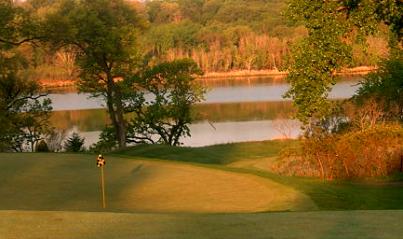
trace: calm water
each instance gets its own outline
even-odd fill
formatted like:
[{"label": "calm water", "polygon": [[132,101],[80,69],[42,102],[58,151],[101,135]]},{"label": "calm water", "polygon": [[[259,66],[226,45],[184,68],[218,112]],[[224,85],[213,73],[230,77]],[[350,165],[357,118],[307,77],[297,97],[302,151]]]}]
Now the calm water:
[{"label": "calm water", "polygon": [[[234,80],[224,80],[204,81],[203,83],[209,90],[203,103],[196,105],[193,110],[198,120],[190,126],[192,137],[181,140],[185,146],[202,146],[223,143],[262,140],[289,137],[294,138],[298,136],[300,123],[289,118],[293,110],[291,102],[282,98],[289,86],[284,81],[271,78],[258,79]],[[87,94],[67,93],[58,93],[50,94],[53,104],[54,111],[52,121],[55,127],[69,132],[76,131],[86,138],[86,146],[96,142],[100,131],[109,121],[101,99],[89,98]],[[339,82],[329,96],[333,99],[344,99],[352,96],[357,89],[358,77]]]}]

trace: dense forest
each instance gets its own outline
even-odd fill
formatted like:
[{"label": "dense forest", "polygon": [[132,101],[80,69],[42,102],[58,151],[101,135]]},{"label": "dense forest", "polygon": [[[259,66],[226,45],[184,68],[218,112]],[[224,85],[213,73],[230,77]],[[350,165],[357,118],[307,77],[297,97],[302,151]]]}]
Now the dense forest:
[{"label": "dense forest", "polygon": [[[140,52],[151,65],[168,60],[184,58],[192,58],[201,68],[205,73],[214,72],[229,72],[245,70],[281,70],[284,65],[290,50],[290,45],[308,34],[306,30],[302,25],[288,23],[284,10],[287,5],[287,0],[153,0],[141,1],[131,0],[130,4],[142,18],[145,27],[139,35]],[[70,80],[78,78],[74,63],[75,53],[70,49],[56,51],[50,48],[46,50],[25,46],[24,52],[32,59],[31,76],[37,80]],[[352,45],[354,56],[350,67],[376,65],[380,58],[387,56],[388,52],[387,43],[387,27],[380,31],[375,35],[370,37],[364,42],[358,42]],[[31,1],[21,1],[22,5],[33,10],[38,18],[53,10],[62,1],[56,0],[35,0]]]}]

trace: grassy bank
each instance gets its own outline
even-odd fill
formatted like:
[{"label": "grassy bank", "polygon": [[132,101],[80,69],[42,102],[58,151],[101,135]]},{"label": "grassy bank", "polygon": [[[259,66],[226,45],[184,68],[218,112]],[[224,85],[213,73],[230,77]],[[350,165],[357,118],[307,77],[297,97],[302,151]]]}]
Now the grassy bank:
[{"label": "grassy bank", "polygon": [[118,156],[140,157],[187,162],[223,165],[238,161],[254,159],[264,159],[275,156],[284,148],[299,143],[295,140],[284,141],[280,140],[273,140],[271,141],[250,142],[216,145],[196,148],[188,147],[174,147],[163,145],[141,145],[113,153],[113,155]]},{"label": "grassy bank", "polygon": [[274,141],[253,142],[219,145],[197,148],[177,148],[159,145],[158,146],[148,145],[135,147],[121,152],[117,152],[118,155],[129,157],[144,157],[152,159],[174,160],[191,163],[196,163],[202,166],[240,173],[250,174],[266,178],[291,187],[302,192],[310,197],[321,210],[339,210],[394,209],[403,209],[403,183],[401,174],[397,174],[392,177],[358,181],[334,181],[330,182],[312,178],[290,177],[281,176],[271,172],[270,165],[277,155],[283,148],[297,144],[299,142],[294,140],[288,141]]}]

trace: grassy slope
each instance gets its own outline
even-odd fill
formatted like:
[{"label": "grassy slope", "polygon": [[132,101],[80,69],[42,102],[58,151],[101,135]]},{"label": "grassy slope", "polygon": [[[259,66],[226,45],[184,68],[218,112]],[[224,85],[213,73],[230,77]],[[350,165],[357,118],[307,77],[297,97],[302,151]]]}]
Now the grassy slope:
[{"label": "grassy slope", "polygon": [[[131,212],[249,212],[275,210],[309,210],[317,208],[308,197],[294,189],[275,182],[271,180],[248,174],[241,174],[176,162],[144,160],[136,160],[107,156],[107,164],[105,171],[107,178],[108,210]],[[53,210],[65,210],[96,211],[100,209],[98,183],[99,170],[95,166],[95,160],[93,155],[67,154],[0,154],[0,209]]]},{"label": "grassy slope", "polygon": [[[383,238],[399,238],[403,233],[403,229],[400,224],[403,218],[403,211],[332,211],[287,213],[209,214],[146,214],[67,212],[22,211],[21,209],[31,210],[76,210],[99,211],[98,189],[93,186],[98,179],[98,174],[94,172],[94,155],[45,154],[0,154],[0,218],[8,218],[0,221],[0,238],[10,239],[15,238],[120,238],[179,238],[304,238],[308,239]],[[236,184],[243,191],[248,189],[249,185],[258,182],[254,187],[261,185],[261,178],[271,179],[263,184],[272,188],[280,185],[280,189],[290,192],[288,186],[308,194],[321,209],[403,209],[403,192],[401,183],[382,183],[322,182],[318,180],[278,176],[266,170],[265,166],[280,149],[291,142],[266,142],[224,145],[193,149],[186,148],[150,147],[141,146],[113,155],[107,155],[108,163],[108,193],[121,195],[120,200],[115,201],[119,206],[132,201],[126,196],[135,197],[135,192],[150,188],[157,189],[141,202],[145,203],[158,197],[159,190],[173,191],[170,201],[183,190],[183,181],[196,174],[201,174],[201,178],[190,180],[189,185],[194,185],[197,190],[189,191],[191,194],[203,189],[196,180],[204,180],[210,175],[213,181],[221,181],[222,185],[217,188],[206,184],[208,190],[222,195],[223,185],[233,185],[233,180],[241,179],[246,181],[246,187]],[[138,181],[145,180],[144,189],[135,181],[136,190],[124,191],[133,187],[126,182],[134,180]],[[165,178],[174,179],[169,181],[167,190],[148,183],[164,184]],[[133,211],[133,208],[115,207],[112,211]],[[166,160],[175,160],[188,162],[184,163],[166,162]],[[140,172],[144,174],[137,178],[132,175]],[[231,178],[225,183],[220,177]],[[309,200],[301,204],[309,205]],[[19,211],[8,211],[11,209],[20,209]],[[224,193],[232,195],[230,190]],[[228,175],[225,171],[235,173]],[[175,184],[180,186],[172,188]]]},{"label": "grassy slope", "polygon": [[[287,187],[291,187],[310,197],[320,210],[330,210],[403,209],[403,183],[399,182],[394,183],[386,182],[369,183],[339,182],[324,182],[314,179],[283,177],[265,170],[265,164],[269,164],[271,159],[284,147],[297,142],[266,141],[262,142],[219,145],[200,148],[173,148],[165,146],[139,146],[106,157],[120,157],[129,158],[116,164],[114,173],[121,176],[112,180],[108,175],[108,193],[115,194],[122,191],[127,185],[127,179],[138,181],[128,170],[132,170],[138,166],[132,159],[141,157],[149,162],[156,159],[181,161],[189,165],[226,171],[240,173],[248,176],[253,175],[269,179]],[[45,163],[35,162],[34,158],[43,157],[36,154],[12,154],[7,156],[17,160],[11,160],[9,164],[0,164],[0,191],[1,199],[0,209],[25,209],[36,208],[32,205],[44,204],[37,195],[41,194],[42,186],[59,193],[47,195],[46,207],[37,209],[47,210],[60,209],[54,202],[60,201],[66,197],[72,197],[78,200],[66,200],[63,209],[78,210],[85,208],[89,210],[98,210],[99,206],[93,199],[98,197],[98,188],[94,186],[98,179],[98,175],[94,173],[94,156],[84,155],[45,154],[45,158],[54,163]],[[160,170],[162,174],[156,178],[171,177],[170,184],[175,184],[175,179],[182,179],[192,185],[192,181],[186,180],[186,172],[168,175]],[[17,207],[14,198],[20,199],[29,198]],[[224,184],[216,187],[216,193],[227,189]],[[18,157],[23,158],[33,158],[29,161],[18,160]],[[206,174],[201,174],[195,181],[203,179]],[[110,170],[112,161],[108,160],[107,170]],[[72,178],[79,182],[74,184],[68,182]],[[247,188],[246,186],[239,183],[240,188]],[[135,199],[139,195],[131,192]],[[0,159],[4,158],[4,154],[0,154]],[[179,193],[182,186],[177,186]],[[231,195],[236,195],[236,188]],[[146,175],[144,169],[142,175]],[[157,189],[156,184],[152,188]],[[86,157],[84,161],[79,160]],[[54,179],[49,182],[49,178]],[[158,171],[155,167],[154,172]],[[193,188],[201,187],[198,185]]]},{"label": "grassy slope", "polygon": [[139,156],[169,160],[174,160],[188,162],[201,163],[208,167],[218,168],[234,172],[252,174],[270,179],[282,184],[290,186],[308,195],[321,210],[348,210],[385,209],[403,209],[403,182],[393,182],[381,181],[376,183],[366,182],[322,182],[321,180],[313,179],[280,176],[270,172],[268,169],[270,162],[279,152],[282,148],[299,143],[296,141],[264,141],[262,142],[254,142],[219,145],[197,148],[174,148],[166,146],[141,146],[132,148],[125,151],[117,152],[121,155],[132,156]]},{"label": "grassy slope", "polygon": [[133,156],[176,161],[210,164],[226,164],[245,160],[256,159],[264,159],[275,156],[285,147],[299,143],[293,140],[287,141],[274,140],[272,141],[251,142],[217,145],[197,148],[183,147],[172,147],[164,145],[142,145],[138,146],[114,153],[114,155],[123,156]]},{"label": "grassy slope", "polygon": [[302,239],[353,239],[357,238],[368,239],[392,239],[401,238],[403,231],[401,224],[403,217],[403,211],[361,211],[327,212],[270,213],[250,214],[155,214],[96,213],[60,212],[0,211],[0,218],[7,218],[7,220],[0,220],[0,237],[6,239],[56,238],[61,239],[79,238],[84,239],[88,238],[107,239],[141,239],[145,238],[160,239],[188,239],[211,238],[221,239],[225,238],[238,239],[250,238],[257,239]]}]

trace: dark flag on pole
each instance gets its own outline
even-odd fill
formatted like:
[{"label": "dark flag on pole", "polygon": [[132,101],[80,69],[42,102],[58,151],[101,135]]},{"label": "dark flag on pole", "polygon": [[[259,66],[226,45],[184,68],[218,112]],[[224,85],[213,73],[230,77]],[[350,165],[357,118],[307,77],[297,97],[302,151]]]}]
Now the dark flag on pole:
[{"label": "dark flag on pole", "polygon": [[97,167],[101,167],[105,166],[106,163],[104,157],[100,154],[99,156],[98,154],[97,163]]}]

